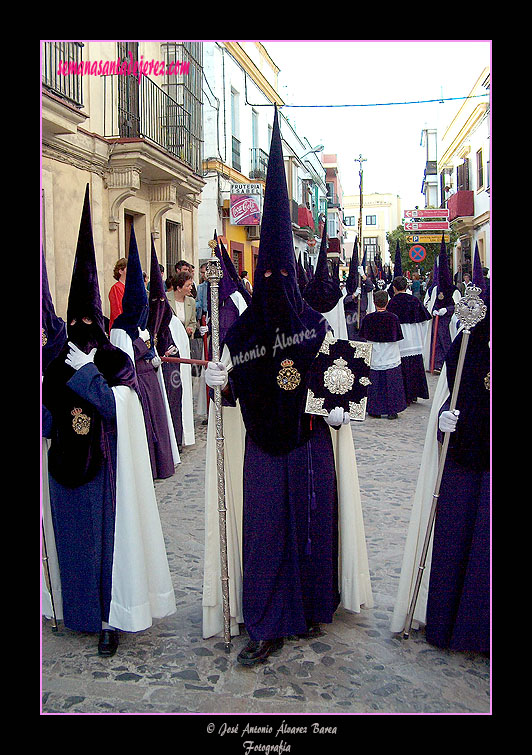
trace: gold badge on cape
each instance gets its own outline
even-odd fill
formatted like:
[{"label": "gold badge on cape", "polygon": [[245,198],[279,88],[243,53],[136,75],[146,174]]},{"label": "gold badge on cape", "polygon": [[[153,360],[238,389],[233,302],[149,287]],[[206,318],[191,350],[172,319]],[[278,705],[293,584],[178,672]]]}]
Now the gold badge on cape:
[{"label": "gold badge on cape", "polygon": [[88,416],[83,413],[81,408],[74,408],[71,412],[73,417],[72,424],[75,433],[81,435],[85,435],[89,433],[91,420]]},{"label": "gold badge on cape", "polygon": [[278,374],[277,379],[278,385],[283,389],[289,391],[293,390],[301,383],[301,375],[293,365],[293,360],[285,359],[281,364],[281,369]]}]

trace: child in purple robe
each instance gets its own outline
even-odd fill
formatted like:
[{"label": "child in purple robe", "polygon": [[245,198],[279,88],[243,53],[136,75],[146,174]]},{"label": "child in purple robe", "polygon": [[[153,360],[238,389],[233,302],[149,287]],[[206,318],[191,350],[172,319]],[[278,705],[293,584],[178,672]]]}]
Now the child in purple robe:
[{"label": "child in purple robe", "polygon": [[372,350],[370,378],[371,384],[368,388],[367,411],[369,415],[375,417],[386,416],[390,419],[397,419],[398,413],[405,410],[407,406],[401,364],[401,358],[399,342],[404,338],[398,316],[386,310],[389,297],[385,290],[374,292],[374,300],[376,311],[367,315],[362,322],[359,335],[360,339],[372,343]]}]

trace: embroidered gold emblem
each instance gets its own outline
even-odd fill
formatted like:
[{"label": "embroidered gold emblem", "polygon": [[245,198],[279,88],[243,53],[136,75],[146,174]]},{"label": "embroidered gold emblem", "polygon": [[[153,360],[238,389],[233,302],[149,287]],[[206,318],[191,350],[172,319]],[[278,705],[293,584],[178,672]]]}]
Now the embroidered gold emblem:
[{"label": "embroidered gold emblem", "polygon": [[294,366],[293,368],[293,360],[285,359],[281,364],[282,368],[278,374],[277,379],[278,385],[285,390],[293,390],[300,384],[301,380],[300,374]]},{"label": "embroidered gold emblem", "polygon": [[355,377],[351,370],[347,366],[347,362],[341,357],[333,361],[333,365],[324,372],[324,384],[330,393],[342,395],[351,389],[353,385]]},{"label": "embroidered gold emblem", "polygon": [[485,378],[484,379],[484,383],[486,390],[490,391],[490,373],[489,370]]},{"label": "embroidered gold emblem", "polygon": [[42,346],[45,346],[47,342],[47,334],[45,330],[43,328],[42,331]]},{"label": "embroidered gold emblem", "polygon": [[439,300],[443,300],[444,298],[444,294],[441,292],[440,292],[437,297]]},{"label": "embroidered gold emblem", "polygon": [[80,435],[85,435],[89,433],[91,419],[87,415],[83,414],[81,408],[75,408],[71,411],[72,417],[73,415],[72,425],[75,432]]}]

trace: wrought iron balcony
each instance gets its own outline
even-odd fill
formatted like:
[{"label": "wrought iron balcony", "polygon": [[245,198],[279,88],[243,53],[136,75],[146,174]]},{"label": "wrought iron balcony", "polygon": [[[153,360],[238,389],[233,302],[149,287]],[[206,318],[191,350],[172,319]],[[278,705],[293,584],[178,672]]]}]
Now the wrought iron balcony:
[{"label": "wrought iron balcony", "polygon": [[255,179],[266,180],[267,167],[268,163],[268,154],[259,148],[251,148],[251,156],[249,177]]},{"label": "wrought iron balcony", "polygon": [[[43,43],[42,52],[43,56],[42,65],[42,83],[44,87],[54,94],[81,108],[83,104],[82,93],[82,79],[81,70],[78,74],[79,67],[82,63],[83,42],[65,42],[55,41]],[[67,72],[60,71],[60,63],[66,65]]]},{"label": "wrought iron balcony", "polygon": [[202,142],[198,135],[190,113],[145,75],[141,76],[139,81],[136,76],[112,75],[102,77],[104,82],[104,135],[108,138],[142,138],[157,145],[189,165],[197,174],[201,174],[202,164]]}]

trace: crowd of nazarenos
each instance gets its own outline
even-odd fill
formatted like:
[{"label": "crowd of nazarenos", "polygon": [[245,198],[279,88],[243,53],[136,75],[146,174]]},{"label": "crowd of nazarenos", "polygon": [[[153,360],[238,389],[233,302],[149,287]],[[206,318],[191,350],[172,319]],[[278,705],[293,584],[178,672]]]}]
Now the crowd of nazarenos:
[{"label": "crowd of nazarenos", "polygon": [[[56,315],[50,296],[43,253],[43,528],[49,565],[43,590],[43,614],[75,630],[99,633],[99,655],[110,656],[117,651],[119,631],[138,632],[177,610],[152,480],[178,475],[181,454],[195,442],[194,419],[208,423],[205,480],[205,545],[203,602],[203,637],[219,636],[222,622],[212,391],[222,389],[227,465],[226,493],[231,595],[231,634],[245,630],[249,639],[237,660],[251,668],[282,647],[285,636],[316,637],[340,604],[353,613],[372,608],[373,602],[355,451],[349,415],[338,406],[324,418],[304,413],[306,375],[328,331],[339,340],[360,340],[373,344],[366,414],[394,419],[419,399],[429,400],[427,373],[439,373],[411,516],[391,630],[401,632],[412,589],[441,432],[454,435],[427,570],[415,615],[415,627],[425,627],[428,642],[453,649],[489,652],[489,316],[471,335],[458,411],[447,411],[463,330],[454,309],[462,294],[452,282],[444,240],[426,289],[414,294],[402,269],[397,247],[393,278],[353,258],[345,285],[327,263],[327,236],[325,227],[315,269],[295,259],[276,113],[266,187],[260,249],[252,287],[243,283],[215,231],[212,249],[223,273],[219,288],[219,335],[223,350],[219,363],[210,362],[209,331],[212,326],[209,281],[201,279],[203,310],[197,310],[192,334],[184,327],[184,307],[176,307],[152,241],[149,277],[142,272],[134,231],[131,235],[122,300],[110,327],[103,315],[94,252],[87,185],[65,322]],[[209,362],[206,368],[164,360],[171,355],[190,360],[194,339],[201,344],[199,354]],[[472,281],[489,305],[488,282],[481,271],[477,248]],[[280,356],[297,367],[288,391],[278,379]],[[97,532],[90,522],[102,522]]]}]

